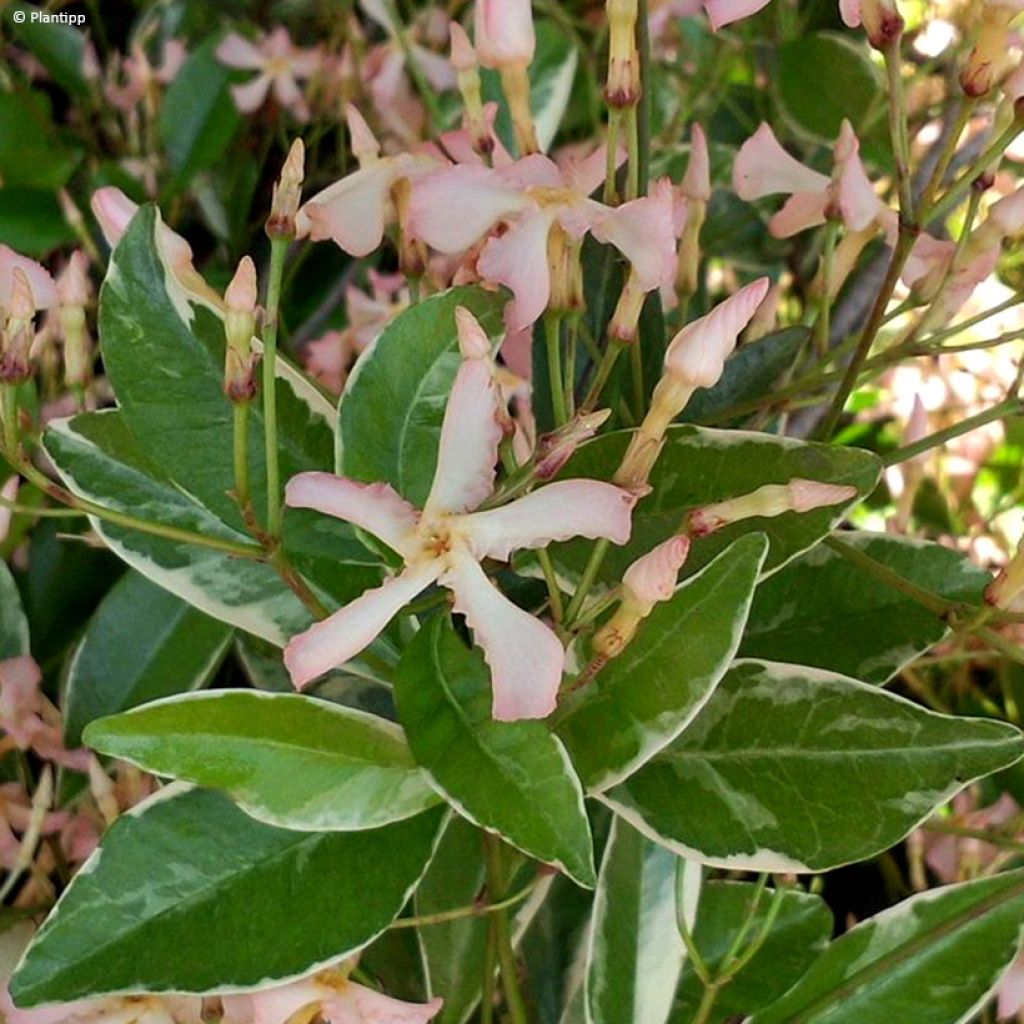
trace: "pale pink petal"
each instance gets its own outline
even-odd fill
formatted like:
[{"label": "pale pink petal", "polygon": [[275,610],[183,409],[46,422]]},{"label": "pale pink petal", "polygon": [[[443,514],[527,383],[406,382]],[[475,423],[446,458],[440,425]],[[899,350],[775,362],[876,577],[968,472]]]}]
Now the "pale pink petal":
[{"label": "pale pink petal", "polygon": [[690,538],[685,535],[671,537],[631,564],[623,575],[623,585],[643,603],[652,605],[669,599],[674,593],[680,569],[685,562],[690,548]]},{"label": "pale pink petal", "polygon": [[925,232],[921,232],[915,242],[902,274],[902,280],[908,286],[912,286],[926,276],[933,273],[939,274],[944,273],[956,250],[956,243],[951,240],[940,240]]},{"label": "pale pink petal", "polygon": [[668,347],[665,358],[666,369],[696,387],[710,387],[716,383],[724,370],[725,360],[735,347],[738,336],[753,316],[770,287],[769,278],[762,277],[743,288],[704,316],[686,325],[675,337]]},{"label": "pale pink petal", "polygon": [[593,225],[592,233],[599,240],[613,245],[626,257],[635,272],[639,288],[643,291],[651,291],[674,279],[677,263],[673,189],[669,181],[664,179],[655,183],[649,195],[625,203],[608,212]]},{"label": "pale pink petal", "polygon": [[499,418],[500,398],[489,357],[483,358],[469,358],[462,361],[446,408],[439,442],[437,466],[430,494],[425,505],[425,514],[459,514],[476,507],[492,492],[498,449],[503,433]]},{"label": "pale pink petal", "polygon": [[108,245],[114,247],[125,233],[131,220],[138,210],[138,205],[131,200],[116,186],[106,186],[95,191],[92,196],[90,205]]},{"label": "pale pink petal", "polygon": [[1001,1020],[1015,1020],[1024,1006],[1024,958],[1018,957],[998,986],[998,1015]]},{"label": "pale pink petal", "polygon": [[769,231],[776,238],[790,237],[811,227],[824,223],[829,202],[828,192],[823,191],[798,192],[791,195],[780,210],[769,220]]},{"label": "pale pink petal", "polygon": [[382,241],[390,203],[390,190],[399,170],[392,160],[382,160],[347,176],[309,200],[299,211],[299,217],[308,224],[310,237],[315,241],[331,239],[343,250],[356,257],[366,256],[377,249]]},{"label": "pale pink petal", "polygon": [[216,50],[216,57],[228,67],[250,70],[258,70],[263,68],[267,61],[266,56],[257,46],[237,33],[229,33],[218,46]]},{"label": "pale pink petal", "polygon": [[235,85],[231,87],[232,97],[239,112],[249,114],[259,109],[265,101],[272,80],[270,76],[265,74],[260,74],[249,82],[241,85]]},{"label": "pale pink petal", "polygon": [[861,24],[861,0],[839,0],[839,7],[842,20],[848,27],[855,28]]},{"label": "pale pink petal", "polygon": [[762,123],[756,132],[742,145],[735,159],[733,170],[733,183],[736,193],[742,199],[751,200],[778,193],[787,193],[824,191],[831,182],[828,177],[805,166],[784,150],[767,123]]},{"label": "pale pink petal", "polygon": [[564,652],[559,639],[546,625],[511,602],[492,584],[476,561],[466,556],[457,559],[440,582],[455,594],[454,610],[464,615],[490,667],[493,697],[492,714],[499,721],[544,718],[554,710],[562,675]]},{"label": "pale pink petal", "polygon": [[323,53],[319,47],[311,48],[295,48],[291,57],[291,73],[298,79],[305,80],[315,75],[324,62]]},{"label": "pale pink petal", "polygon": [[711,198],[710,161],[706,136],[700,124],[694,124],[692,128],[690,155],[685,175],[681,185],[682,194],[689,199],[706,202]]},{"label": "pale pink petal", "polygon": [[755,14],[766,6],[769,0],[704,0],[704,7],[714,31],[734,22]]},{"label": "pale pink petal", "polygon": [[301,689],[317,677],[353,658],[373,641],[401,608],[437,579],[440,569],[439,564],[432,560],[408,568],[398,576],[389,579],[379,587],[365,592],[358,598],[290,640],[284,651],[284,663],[296,688]]},{"label": "pale pink petal", "polygon": [[11,302],[14,280],[14,270],[21,270],[27,279],[35,308],[39,310],[47,309],[57,304],[58,299],[55,282],[47,270],[38,263],[21,255],[0,242],[0,307],[9,308]]},{"label": "pale pink petal", "polygon": [[625,544],[630,537],[632,509],[637,499],[633,494],[611,484],[596,480],[572,479],[553,483],[537,489],[505,506],[469,515],[460,521],[460,529],[464,530],[477,557],[490,557],[506,561],[515,550],[540,548],[554,541],[564,541],[578,536],[592,539],[605,538],[617,544]]},{"label": "pale pink petal", "polygon": [[848,120],[843,119],[841,132],[835,147],[835,159],[838,172],[837,189],[837,200],[844,223],[849,230],[862,231],[877,219],[881,203],[874,191],[868,178],[859,155],[860,144]]},{"label": "pale pink petal", "polygon": [[549,231],[555,215],[551,210],[535,210],[522,217],[504,236],[489,240],[478,261],[477,268],[484,280],[509,287],[515,297],[506,310],[506,321],[509,331],[516,332],[534,323],[546,309],[550,296],[550,280],[547,253]]},{"label": "pale pink petal", "polygon": [[451,66],[458,72],[471,71],[476,68],[478,64],[474,47],[466,31],[458,21],[452,20],[449,25],[450,49],[450,58]]},{"label": "pale pink petal", "polygon": [[349,103],[345,105],[346,122],[350,136],[352,150],[362,166],[371,163],[380,153],[381,148],[379,142],[363,116],[354,104]]},{"label": "pale pink petal", "polygon": [[304,978],[294,982],[236,996],[227,996],[222,999],[226,1018],[249,1024],[283,1024],[301,1009],[317,1004],[332,993],[328,987],[319,983],[313,978]]},{"label": "pale pink petal", "polygon": [[410,46],[411,55],[424,77],[433,88],[438,91],[447,91],[455,88],[456,84],[455,74],[449,59],[413,42]]},{"label": "pale pink petal", "polygon": [[[607,174],[607,146],[603,143],[581,158],[573,149],[563,154],[556,154],[558,164],[567,186],[582,195],[590,195],[604,182]],[[616,168],[620,167],[627,157],[627,150],[620,146],[616,153]]]},{"label": "pale pink petal", "polygon": [[62,1003],[23,1010],[16,1006],[10,996],[7,984],[0,991],[0,1009],[7,1024],[64,1024],[69,1021],[85,1019],[96,1016],[97,1010],[103,1011],[115,1006],[115,1000],[103,999],[83,999],[68,1003]]},{"label": "pale pink petal", "polygon": [[281,74],[274,77],[273,82],[273,88],[274,94],[280,106],[288,110],[301,122],[306,122],[310,115],[309,109],[302,91],[291,74]]},{"label": "pale pink petal", "polygon": [[309,508],[340,519],[366,530],[399,553],[406,549],[409,536],[415,529],[419,516],[418,511],[401,497],[390,485],[383,483],[366,484],[324,472],[305,472],[291,478],[286,486],[285,499],[287,505],[296,508]]},{"label": "pale pink petal", "polygon": [[426,1003],[416,1004],[399,1000],[361,985],[349,982],[338,997],[324,1002],[321,1015],[331,1024],[426,1024],[434,1018],[443,1006],[443,999],[435,998]]},{"label": "pale pink petal", "polygon": [[532,186],[556,188],[565,187],[567,184],[563,170],[550,158],[542,154],[531,154],[512,163],[496,172],[497,178],[506,185],[520,190]]},{"label": "pale pink petal", "polygon": [[495,172],[481,166],[458,165],[419,177],[413,183],[408,225],[414,235],[439,252],[452,255],[465,251],[477,242],[499,221],[519,213],[530,204],[520,190],[505,184]]}]

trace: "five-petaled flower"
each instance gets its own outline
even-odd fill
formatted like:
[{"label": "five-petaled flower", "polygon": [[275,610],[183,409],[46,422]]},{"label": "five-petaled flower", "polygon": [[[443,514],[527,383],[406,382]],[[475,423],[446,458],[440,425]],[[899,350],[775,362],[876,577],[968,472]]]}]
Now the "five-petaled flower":
[{"label": "five-petaled flower", "polygon": [[503,436],[503,415],[489,341],[470,312],[459,309],[457,316],[462,360],[443,419],[435,477],[423,510],[417,510],[386,483],[368,484],[319,472],[299,474],[289,482],[285,496],[289,506],[311,508],[347,521],[371,533],[403,558],[403,570],[290,641],[284,660],[297,688],[364,650],[403,606],[434,583],[453,591],[454,609],[465,617],[491,668],[494,718],[506,721],[547,716],[554,708],[562,676],[564,649],[552,629],[505,597],[480,565],[483,559],[507,560],[514,551],[537,548],[574,537],[605,538],[621,545],[629,539],[634,495],[616,486],[596,480],[573,479],[551,483],[500,507],[477,510],[493,492],[498,448]]}]

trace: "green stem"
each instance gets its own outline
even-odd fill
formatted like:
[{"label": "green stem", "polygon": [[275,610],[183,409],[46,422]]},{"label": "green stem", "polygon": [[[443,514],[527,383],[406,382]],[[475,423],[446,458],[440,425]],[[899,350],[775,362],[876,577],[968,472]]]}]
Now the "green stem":
[{"label": "green stem", "polygon": [[640,193],[640,146],[637,108],[634,104],[632,107],[627,108],[624,114],[627,130],[628,161],[626,191],[626,201],[636,199]]},{"label": "green stem", "polygon": [[1024,852],[1024,843],[1004,835],[994,829],[980,829],[957,825],[940,821],[927,821],[921,827],[924,831],[975,839],[1009,850],[1017,852]]},{"label": "green stem", "polygon": [[907,128],[907,116],[902,74],[901,47],[901,37],[897,36],[884,46],[883,53],[889,90],[888,99],[889,127],[895,161],[901,220],[911,224],[913,217],[912,178],[910,168],[910,149]]},{"label": "green stem", "polygon": [[943,445],[950,440],[998,420],[1024,413],[1024,401],[1018,398],[1008,399],[989,409],[927,436],[911,444],[899,448],[883,457],[884,465],[889,466],[907,461],[922,453]]},{"label": "green stem", "polygon": [[961,102],[956,121],[920,198],[920,210],[926,211],[931,207],[935,195],[943,181],[956,152],[957,144],[977,103],[977,98],[965,96]]},{"label": "green stem", "polygon": [[562,365],[561,346],[561,314],[549,312],[544,315],[544,323],[549,381],[553,413],[556,426],[562,426],[569,420],[565,400],[565,385]]},{"label": "green stem", "polygon": [[[518,967],[513,947],[508,909],[504,908],[494,914],[494,927],[504,995],[512,1024],[528,1024],[528,1019],[518,980]],[[505,884],[501,842],[499,836],[484,832],[484,845],[488,890],[492,898],[502,899]]]},{"label": "green stem", "polygon": [[719,994],[720,986],[717,982],[705,986],[702,1000],[693,1019],[693,1024],[707,1024],[711,1019],[711,1015]]},{"label": "green stem", "polygon": [[566,610],[565,624],[570,627],[575,621],[580,612],[588,594],[594,583],[610,545],[606,539],[601,539],[595,544],[589,560],[574,594]]},{"label": "green stem", "polygon": [[534,889],[534,881],[516,893],[496,903],[470,905],[430,914],[400,918],[391,923],[390,929],[398,929],[437,925],[466,918],[491,915],[515,906],[527,898]]},{"label": "green stem", "polygon": [[6,449],[11,452],[17,452],[19,447],[18,411],[17,398],[17,386],[13,384],[3,384],[0,388],[0,416],[2,420],[3,438]]},{"label": "green stem", "polygon": [[639,0],[636,34],[639,57],[641,94],[637,109],[638,161],[638,195],[647,195],[650,173],[651,151],[651,135],[652,87],[650,70],[651,66],[651,48],[649,30],[648,0]]},{"label": "green stem", "polygon": [[243,510],[251,509],[251,501],[249,481],[248,450],[250,407],[249,402],[234,402],[233,407],[233,452],[235,499]]},{"label": "green stem", "polygon": [[815,349],[820,360],[827,360],[830,344],[830,318],[836,245],[840,222],[830,220],[826,228],[824,249],[822,259],[822,296],[815,329]]},{"label": "green stem", "polygon": [[553,562],[549,553],[546,549],[537,549],[537,556],[543,572],[548,591],[552,617],[557,625],[564,620],[564,609],[562,596],[558,583],[557,576]]},{"label": "green stem", "polygon": [[609,112],[606,143],[606,173],[603,194],[604,205],[616,205],[618,194],[617,182],[618,170],[618,139],[621,117],[618,109],[611,109]]},{"label": "green stem", "polygon": [[592,412],[597,405],[618,358],[625,346],[616,340],[610,340],[595,374],[588,393],[580,407],[582,412]]},{"label": "green stem", "polygon": [[484,960],[484,973],[481,994],[481,1003],[480,1024],[492,1024],[494,1016],[494,1011],[497,965],[497,944],[496,919],[492,916],[489,922]]},{"label": "green stem", "polygon": [[267,531],[272,538],[276,539],[280,536],[282,511],[280,482],[276,390],[276,366],[281,286],[289,240],[283,237],[273,237],[271,241],[271,256],[265,307],[265,320],[262,334],[263,350],[263,405],[265,425],[266,466],[267,484]]}]

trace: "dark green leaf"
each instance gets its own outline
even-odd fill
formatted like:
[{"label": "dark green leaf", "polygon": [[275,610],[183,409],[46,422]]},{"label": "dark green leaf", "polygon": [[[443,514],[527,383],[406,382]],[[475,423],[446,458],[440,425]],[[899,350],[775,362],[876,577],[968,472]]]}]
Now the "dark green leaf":
[{"label": "dark green leaf", "polygon": [[18,589],[6,563],[0,560],[0,661],[29,654],[29,631],[28,622],[22,607]]}]

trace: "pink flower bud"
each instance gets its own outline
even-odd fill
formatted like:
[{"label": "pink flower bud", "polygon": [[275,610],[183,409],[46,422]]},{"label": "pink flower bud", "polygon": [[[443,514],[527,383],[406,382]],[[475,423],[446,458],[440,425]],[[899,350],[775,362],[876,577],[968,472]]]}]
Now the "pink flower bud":
[{"label": "pink flower bud", "polygon": [[271,238],[280,237],[293,238],[296,234],[296,214],[298,210],[304,176],[304,143],[298,138],[293,142],[281,172],[280,178],[273,188],[271,213],[266,226],[267,233]]},{"label": "pink flower bud", "polygon": [[258,296],[258,289],[256,269],[251,257],[247,255],[242,258],[225,294],[225,302],[229,311],[242,314],[254,314]]},{"label": "pink flower bud", "polygon": [[851,485],[838,485],[803,479],[793,479],[788,485],[790,508],[797,513],[805,513],[823,507],[848,503],[857,496],[857,488]]},{"label": "pink flower bud", "polygon": [[457,73],[473,71],[478,65],[476,52],[468,35],[457,21],[452,21],[449,26],[451,46],[451,54],[450,58],[452,66]]},{"label": "pink flower bud", "polygon": [[71,256],[66,266],[59,276],[56,283],[59,302],[62,306],[84,306],[88,303],[91,296],[91,288],[88,272],[88,260],[84,252],[77,249]]},{"label": "pink flower bud", "polygon": [[704,202],[709,201],[711,196],[710,167],[708,147],[705,133],[699,124],[694,124],[692,129],[690,157],[685,175],[681,185],[681,192],[689,200]]},{"label": "pink flower bud", "polygon": [[690,535],[694,537],[706,536],[735,522],[754,517],[771,518],[790,512],[801,514],[823,507],[848,503],[856,497],[858,489],[849,485],[838,485],[796,478],[783,485],[765,485],[748,494],[698,508],[690,513],[688,523]]},{"label": "pink flower bud", "polygon": [[650,607],[671,597],[676,587],[679,572],[686,560],[690,547],[689,536],[679,535],[670,538],[634,562],[626,571],[623,577],[623,584],[639,604]]},{"label": "pink flower bud", "polygon": [[460,351],[464,359],[489,359],[491,355],[490,340],[474,315],[466,307],[456,307],[455,315]]},{"label": "pink flower bud", "polygon": [[22,267],[15,267],[12,272],[12,283],[9,310],[9,315],[12,320],[26,323],[34,318],[37,310],[29,277]]},{"label": "pink flower bud", "polygon": [[480,62],[485,67],[497,69],[529,65],[534,55],[536,43],[530,0],[477,0],[475,8],[474,30],[476,51]]},{"label": "pink flower bud", "polygon": [[592,437],[611,414],[611,409],[602,409],[591,413],[578,415],[559,431],[546,435],[539,440],[536,473],[538,479],[545,480],[554,477],[568,461],[582,443]]},{"label": "pink flower bud", "polygon": [[113,186],[106,186],[93,193],[90,205],[99,224],[107,244],[113,248],[121,240],[139,206],[128,198],[120,189]]}]

